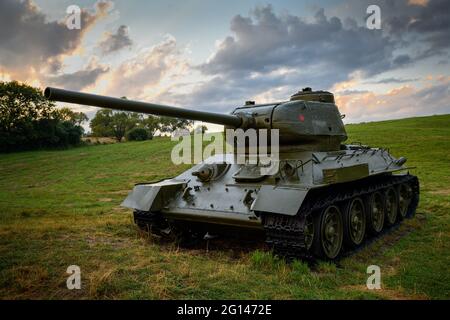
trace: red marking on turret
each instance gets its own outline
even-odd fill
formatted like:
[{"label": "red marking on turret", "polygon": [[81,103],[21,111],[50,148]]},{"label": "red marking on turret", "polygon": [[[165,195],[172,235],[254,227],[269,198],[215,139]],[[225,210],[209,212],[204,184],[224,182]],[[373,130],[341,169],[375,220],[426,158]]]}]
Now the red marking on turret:
[{"label": "red marking on turret", "polygon": [[305,118],[303,114],[300,114],[298,117],[298,119],[302,122],[304,122]]}]

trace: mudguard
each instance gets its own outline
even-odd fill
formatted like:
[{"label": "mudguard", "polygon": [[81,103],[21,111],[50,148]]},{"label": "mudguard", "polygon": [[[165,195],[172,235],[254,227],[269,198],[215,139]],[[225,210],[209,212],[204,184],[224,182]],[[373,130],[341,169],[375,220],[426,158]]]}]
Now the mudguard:
[{"label": "mudguard", "polygon": [[276,213],[292,216],[297,214],[308,192],[308,189],[293,188],[287,187],[278,187],[267,185],[262,185],[258,192],[258,195],[252,205],[251,210],[256,211]]},{"label": "mudguard", "polygon": [[121,206],[144,211],[158,211],[162,209],[165,203],[179,191],[186,187],[186,182],[183,180],[164,180],[160,182],[149,184],[141,184],[135,185],[134,189],[129,194],[126,199],[122,202]]}]

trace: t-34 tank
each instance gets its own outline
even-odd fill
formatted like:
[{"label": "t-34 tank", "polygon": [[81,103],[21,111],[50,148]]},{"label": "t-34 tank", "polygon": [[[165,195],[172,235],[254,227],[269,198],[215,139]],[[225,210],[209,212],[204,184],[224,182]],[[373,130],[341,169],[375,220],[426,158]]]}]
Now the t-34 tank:
[{"label": "t-34 tank", "polygon": [[341,114],[334,102],[334,95],[325,91],[312,91],[309,87],[295,94],[288,101],[259,105],[249,102],[237,108],[230,114],[219,114],[69,91],[53,88],[46,88],[45,95],[49,99],[64,102],[202,121],[224,125],[228,128],[279,130],[279,154],[276,173],[264,175],[258,164],[238,163],[235,154],[213,156],[176,177],[158,182],[137,184],[121,205],[134,209],[134,220],[140,227],[161,235],[168,234],[176,230],[186,235],[231,234],[235,231],[242,234],[249,234],[252,229],[265,235],[266,243],[279,255],[290,258],[302,258],[313,257],[330,260],[336,259],[342,253],[359,246],[367,239],[414,215],[419,199],[419,183],[416,177],[406,172],[405,157],[395,158],[385,148],[373,148],[359,144],[343,144],[347,137]]}]

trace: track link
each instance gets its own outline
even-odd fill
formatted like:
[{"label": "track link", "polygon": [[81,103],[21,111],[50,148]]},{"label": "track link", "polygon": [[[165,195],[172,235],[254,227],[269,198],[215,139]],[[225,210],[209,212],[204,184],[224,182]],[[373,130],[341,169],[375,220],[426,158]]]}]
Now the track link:
[{"label": "track link", "polygon": [[134,210],[133,215],[135,224],[142,230],[150,233],[156,235],[161,236],[161,231],[165,226],[164,221],[159,214],[152,212],[138,210]]}]

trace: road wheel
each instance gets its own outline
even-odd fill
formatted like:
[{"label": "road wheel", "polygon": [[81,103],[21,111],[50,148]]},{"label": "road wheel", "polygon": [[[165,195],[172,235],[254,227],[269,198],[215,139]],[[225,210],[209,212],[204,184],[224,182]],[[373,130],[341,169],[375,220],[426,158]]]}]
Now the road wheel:
[{"label": "road wheel", "polygon": [[316,215],[314,226],[316,231],[316,235],[313,242],[313,253],[320,258],[332,260],[338,257],[342,247],[343,237],[343,224],[341,212],[337,206],[331,205],[324,209],[321,213]]},{"label": "road wheel", "polygon": [[362,199],[357,197],[348,201],[344,209],[344,240],[346,245],[353,248],[359,246],[363,242],[365,234],[366,228],[366,217],[364,203]]},{"label": "road wheel", "polygon": [[385,197],[386,222],[388,226],[395,224],[397,218],[398,208],[398,194],[394,188],[392,187],[391,187],[386,190]]},{"label": "road wheel", "polygon": [[374,234],[378,234],[382,231],[384,223],[385,217],[385,211],[384,198],[381,192],[373,192],[367,199],[367,226],[370,233]]},{"label": "road wheel", "polygon": [[398,206],[399,215],[402,219],[406,217],[407,216],[409,207],[412,199],[413,194],[412,187],[408,184],[404,183],[400,185],[398,189],[398,195],[399,199]]}]

